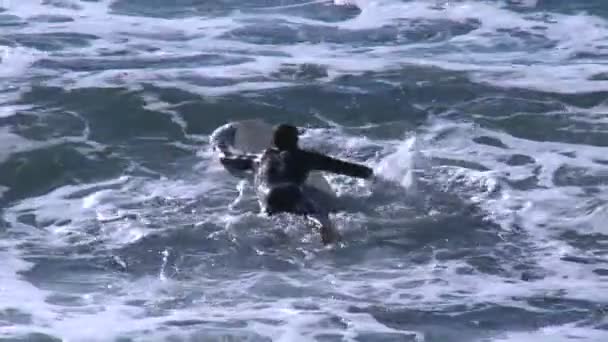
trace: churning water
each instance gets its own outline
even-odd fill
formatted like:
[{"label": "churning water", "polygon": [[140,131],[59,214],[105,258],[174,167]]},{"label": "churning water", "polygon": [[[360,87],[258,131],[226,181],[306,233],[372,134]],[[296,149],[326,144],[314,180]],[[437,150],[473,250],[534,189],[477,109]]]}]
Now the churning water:
[{"label": "churning water", "polygon": [[[2,0],[0,16],[0,339],[15,341],[568,341],[608,341],[608,4],[605,0],[474,1],[396,0],[307,1],[293,0]],[[302,140],[309,147],[372,166],[386,180],[373,184],[340,176],[328,176],[346,207],[332,218],[344,237],[344,244],[326,249],[315,232],[298,218],[260,216],[252,190],[245,185],[242,200],[234,205],[240,183],[225,172],[209,150],[208,135],[222,123],[246,119],[262,119],[270,123],[288,122],[309,128]]]}]

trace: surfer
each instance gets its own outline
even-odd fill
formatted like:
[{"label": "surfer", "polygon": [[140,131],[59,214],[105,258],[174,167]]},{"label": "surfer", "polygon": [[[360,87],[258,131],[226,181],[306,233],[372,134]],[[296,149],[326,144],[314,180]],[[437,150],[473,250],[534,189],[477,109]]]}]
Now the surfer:
[{"label": "surfer", "polygon": [[330,172],[369,180],[373,175],[373,170],[366,166],[337,159],[312,151],[301,149],[298,144],[299,140],[297,127],[286,124],[280,124],[273,129],[272,146],[268,148],[260,155],[224,153],[220,160],[224,167],[232,172],[237,171],[253,171],[255,187],[263,211],[270,215],[284,212],[307,216],[317,219],[321,225],[321,236],[324,244],[335,242],[339,237],[328,218],[328,211],[321,205],[315,202],[310,194],[311,189],[305,186],[309,173],[314,170]]}]

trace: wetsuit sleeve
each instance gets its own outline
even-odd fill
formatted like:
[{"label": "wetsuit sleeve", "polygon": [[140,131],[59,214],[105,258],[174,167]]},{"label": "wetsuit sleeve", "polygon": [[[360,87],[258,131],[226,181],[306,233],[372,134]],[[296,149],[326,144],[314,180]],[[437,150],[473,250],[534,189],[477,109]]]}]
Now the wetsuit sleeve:
[{"label": "wetsuit sleeve", "polygon": [[253,171],[255,167],[257,156],[255,155],[225,155],[220,157],[220,161],[225,168],[229,171]]},{"label": "wetsuit sleeve", "polygon": [[366,166],[341,160],[330,157],[319,153],[306,151],[307,159],[311,168],[315,170],[324,171],[345,175],[358,178],[370,178],[373,174],[373,170]]}]

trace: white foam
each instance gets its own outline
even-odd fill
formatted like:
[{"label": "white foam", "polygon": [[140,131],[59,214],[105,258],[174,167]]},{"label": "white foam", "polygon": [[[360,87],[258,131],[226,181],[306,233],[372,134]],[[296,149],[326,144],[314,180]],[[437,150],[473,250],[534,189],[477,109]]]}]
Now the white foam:
[{"label": "white foam", "polygon": [[0,106],[0,118],[4,118],[15,115],[17,112],[31,108],[30,106],[24,105],[2,105],[4,106]]},{"label": "white foam", "polygon": [[608,339],[608,332],[598,329],[592,329],[579,327],[574,324],[567,324],[560,326],[552,326],[541,328],[532,332],[512,332],[501,334],[505,336],[494,339],[494,341],[510,341],[508,342],[525,341],[552,342],[569,342],[573,340],[589,342],[601,342]]},{"label": "white foam", "polygon": [[[426,146],[421,150],[430,157],[454,158],[484,164],[490,171],[463,170],[465,176],[471,178],[480,177],[498,182],[501,196],[495,196],[492,189],[486,194],[472,199],[484,209],[490,218],[508,231],[524,228],[525,234],[534,237],[529,240],[537,248],[533,254],[534,260],[551,273],[545,279],[527,284],[520,283],[486,286],[475,293],[484,299],[495,291],[506,294],[528,295],[545,291],[565,291],[569,297],[596,302],[598,293],[606,293],[606,283],[598,282],[592,270],[596,266],[564,262],[560,258],[572,255],[584,258],[594,258],[593,251],[581,250],[570,245],[559,237],[562,233],[575,229],[580,234],[600,232],[599,222],[606,214],[604,202],[608,201],[608,187],[600,184],[594,198],[600,200],[600,204],[582,201],[583,190],[576,186],[555,186],[553,179],[554,172],[562,165],[572,165],[600,172],[606,168],[592,161],[608,153],[608,148],[549,142],[533,142],[465,124],[451,124],[439,121],[435,127],[439,129],[436,134],[448,130],[453,131],[449,137]],[[538,177],[540,187],[526,190],[515,190],[499,179],[515,180],[533,176],[540,170]],[[535,163],[519,166],[508,166],[503,163],[504,157],[514,152],[534,156]],[[474,136],[490,136],[498,139],[507,146],[507,150],[470,143]],[[563,156],[562,151],[575,151],[575,155]],[[568,282],[562,282],[563,277],[568,277]]]},{"label": "white foam", "polygon": [[31,65],[37,60],[43,57],[45,54],[32,49],[21,47],[0,47],[0,79],[20,77],[24,77],[26,73],[30,70]]},{"label": "white foam", "polygon": [[[12,248],[15,241],[3,239],[0,243],[0,256],[3,261],[0,267],[0,310],[9,309],[18,310],[24,314],[28,314],[32,316],[33,324],[45,325],[51,323],[55,318],[54,309],[44,301],[48,292],[37,288],[28,282],[21,279],[19,272],[28,270],[32,265],[20,259]],[[0,336],[10,336],[14,333],[15,327],[2,325],[0,327]]]},{"label": "white foam", "polygon": [[[449,2],[440,6],[424,1],[361,1],[355,2],[362,12],[356,17],[337,23],[331,23],[270,12],[251,13],[235,12],[226,17],[165,19],[128,16],[110,13],[106,2],[80,4],[80,8],[13,2],[7,8],[10,13],[20,16],[54,13],[73,16],[76,21],[59,24],[35,23],[20,29],[21,33],[79,32],[95,35],[100,39],[90,41],[91,47],[68,48],[60,52],[48,53],[47,58],[69,63],[69,56],[84,56],[98,58],[100,51],[120,51],[133,46],[128,57],[100,57],[104,60],[131,59],[135,53],[150,58],[166,56],[188,56],[194,51],[215,52],[227,56],[246,56],[255,60],[234,66],[210,66],[175,68],[166,69],[160,63],[152,70],[110,70],[83,72],[61,72],[56,75],[65,86],[84,87],[123,84],[129,86],[143,82],[152,82],[164,86],[171,85],[209,95],[283,87],[291,82],[248,82],[250,77],[267,76],[280,70],[284,63],[318,63],[327,67],[328,75],[324,82],[344,74],[357,74],[368,71],[381,71],[401,68],[404,63],[470,72],[474,81],[507,87],[517,87],[568,93],[605,90],[608,81],[590,80],[592,76],[607,71],[602,61],[608,35],[608,24],[604,18],[584,14],[570,15],[551,13],[516,13],[497,4],[472,1]],[[445,41],[415,42],[393,45],[371,44],[364,49],[354,49],[351,43],[306,43],[275,45],[271,49],[288,55],[268,56],[269,47],[225,38],[221,35],[257,22],[279,21],[297,29],[302,25],[308,25],[353,31],[378,29],[386,25],[394,25],[405,32],[414,30],[409,21],[417,19],[431,21],[444,20],[459,24],[475,20],[480,26],[468,33],[449,38]],[[11,67],[3,69],[5,74],[16,75],[24,71],[49,73],[49,70],[28,69],[33,61],[41,58],[41,53],[28,50],[21,53],[16,52]],[[241,81],[235,85],[220,87],[200,87],[180,75],[198,75],[209,77],[219,76]],[[557,45],[531,50],[526,40],[508,32],[515,31],[538,36]],[[503,53],[484,53],[477,49],[499,47],[503,44],[514,46]],[[570,58],[581,53],[590,55],[582,63],[572,64]],[[135,47],[143,45],[155,46],[161,50],[153,52],[138,51]],[[125,37],[131,41],[125,45]]]}]

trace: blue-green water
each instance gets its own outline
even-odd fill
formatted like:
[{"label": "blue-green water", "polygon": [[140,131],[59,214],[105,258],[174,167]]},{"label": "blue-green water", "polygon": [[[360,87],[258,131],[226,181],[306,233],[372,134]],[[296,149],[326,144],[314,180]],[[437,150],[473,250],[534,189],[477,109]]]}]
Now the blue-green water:
[{"label": "blue-green water", "polygon": [[[528,0],[514,1],[354,0],[349,2],[282,0],[101,0],[3,0],[0,8],[0,340],[16,341],[608,341],[608,3],[604,1]],[[384,181],[375,183],[328,175],[345,208],[332,218],[344,237],[344,244],[327,249],[306,223],[290,217],[268,218],[259,215],[253,192],[246,186],[242,201],[233,206],[240,184],[222,169],[208,147],[209,133],[225,122],[260,118],[270,123],[289,122],[310,128],[302,139],[308,147],[372,166]]]}]

